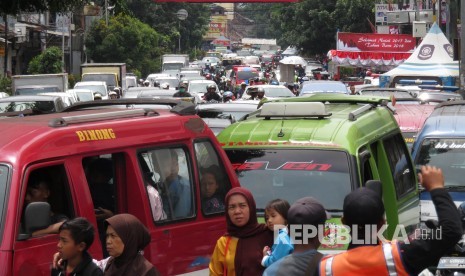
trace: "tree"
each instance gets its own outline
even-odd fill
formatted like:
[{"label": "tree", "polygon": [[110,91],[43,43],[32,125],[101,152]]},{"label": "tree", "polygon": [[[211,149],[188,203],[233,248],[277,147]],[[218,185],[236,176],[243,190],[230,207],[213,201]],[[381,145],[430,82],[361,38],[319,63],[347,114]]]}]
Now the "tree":
[{"label": "tree", "polygon": [[298,3],[283,5],[278,9],[272,12],[271,17],[271,24],[281,35],[278,39],[279,45],[292,45],[302,49],[304,54],[317,54],[322,53],[330,49],[334,44],[335,30],[331,13],[335,10],[336,0],[304,0]]},{"label": "tree", "polygon": [[369,24],[367,18],[372,20],[373,14],[373,10],[375,6],[375,0],[338,0],[334,11],[332,16],[335,23],[335,27],[342,32],[347,32],[368,33],[372,32]]},{"label": "tree", "polygon": [[63,67],[62,56],[62,52],[60,48],[56,47],[48,47],[45,51],[38,55],[33,58],[30,62],[28,66],[28,73],[33,74],[46,74],[61,73]]},{"label": "tree", "polygon": [[21,12],[40,12],[44,11],[57,12],[62,12],[70,10],[83,4],[83,0],[14,0],[10,1],[0,1],[0,15],[15,15]]},{"label": "tree", "polygon": [[163,52],[163,47],[167,45],[168,41],[166,37],[159,34],[149,26],[134,18],[127,15],[120,14],[110,19],[107,27],[104,19],[94,22],[85,39],[87,57],[95,62],[125,62],[129,71],[135,70],[140,71],[143,76],[160,70],[160,57]]},{"label": "tree", "polygon": [[[208,29],[210,12],[208,5],[195,3],[156,3],[152,0],[127,0],[126,3],[127,10],[121,11],[130,14],[152,27],[158,33],[164,35],[167,39],[167,43],[164,51],[169,52],[174,52],[178,43],[179,35],[181,35],[181,49],[191,50],[194,48],[200,48],[204,35]],[[181,9],[186,9],[189,15],[186,20],[180,22],[175,13]]]}]

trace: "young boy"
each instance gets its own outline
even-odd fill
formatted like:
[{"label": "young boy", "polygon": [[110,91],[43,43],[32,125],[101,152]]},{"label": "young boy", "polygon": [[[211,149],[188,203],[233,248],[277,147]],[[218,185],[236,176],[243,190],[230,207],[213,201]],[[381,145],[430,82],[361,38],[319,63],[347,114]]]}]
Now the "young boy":
[{"label": "young boy", "polygon": [[65,276],[69,275],[76,276],[80,275],[99,276],[103,275],[102,270],[97,265],[93,263],[92,258],[87,251],[90,246],[91,246],[94,239],[94,228],[90,222],[84,218],[80,217],[63,222],[59,229],[59,241],[57,245],[59,256],[63,261],[62,267],[56,269],[52,269],[51,276]]}]

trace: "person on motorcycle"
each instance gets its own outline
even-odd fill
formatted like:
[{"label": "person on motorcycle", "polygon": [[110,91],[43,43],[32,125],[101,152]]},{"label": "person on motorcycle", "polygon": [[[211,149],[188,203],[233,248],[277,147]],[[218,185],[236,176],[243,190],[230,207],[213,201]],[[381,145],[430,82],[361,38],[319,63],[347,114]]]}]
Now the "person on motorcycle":
[{"label": "person on motorcycle", "polygon": [[235,100],[234,94],[230,91],[227,91],[223,93],[223,102],[231,102]]},{"label": "person on motorcycle", "polygon": [[[461,238],[463,232],[459,213],[448,192],[444,187],[444,176],[441,169],[429,166],[422,166],[419,175],[419,181],[424,188],[429,191],[439,219],[437,232],[427,237],[420,236],[410,241],[394,241],[379,240],[375,232],[367,232],[366,227],[376,227],[376,230],[381,230],[385,223],[384,213],[385,209],[380,193],[366,187],[355,190],[345,197],[343,205],[343,216],[341,220],[343,224],[357,230],[357,237],[352,238],[347,251],[339,254],[323,257],[317,269],[320,275],[417,275],[425,269],[431,266],[436,266],[442,256],[449,253]],[[371,235],[365,238],[365,233]]]},{"label": "person on motorcycle", "polygon": [[246,89],[247,85],[245,82],[242,82],[240,86],[240,88],[237,92],[236,94],[236,98],[242,98],[243,95]]},{"label": "person on motorcycle", "polygon": [[206,92],[203,97],[206,102],[214,101],[221,102],[222,102],[221,96],[216,93],[216,87],[214,84],[210,84],[206,86],[207,90],[207,94]]},{"label": "person on motorcycle", "polygon": [[192,95],[191,94],[187,92],[187,86],[183,83],[182,82],[179,88],[179,91],[173,94],[173,97],[192,97]]}]

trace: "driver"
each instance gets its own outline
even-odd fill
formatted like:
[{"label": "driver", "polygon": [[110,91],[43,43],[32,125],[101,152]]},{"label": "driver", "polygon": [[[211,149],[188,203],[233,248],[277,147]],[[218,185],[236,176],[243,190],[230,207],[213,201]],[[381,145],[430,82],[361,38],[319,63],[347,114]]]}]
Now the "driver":
[{"label": "driver", "polygon": [[214,84],[210,84],[206,86],[207,90],[207,93],[205,93],[204,98],[204,99],[206,102],[213,101],[222,102],[221,96],[216,93],[216,87]]}]

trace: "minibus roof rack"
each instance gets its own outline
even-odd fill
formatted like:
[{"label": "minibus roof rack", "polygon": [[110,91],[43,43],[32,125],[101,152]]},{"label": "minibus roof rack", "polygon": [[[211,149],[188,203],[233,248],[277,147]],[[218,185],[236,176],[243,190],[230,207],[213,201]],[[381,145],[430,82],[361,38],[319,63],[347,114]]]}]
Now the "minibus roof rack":
[{"label": "minibus roof rack", "polygon": [[257,115],[257,117],[265,117],[265,119],[269,119],[273,117],[301,117],[310,118],[308,117],[318,118],[322,119],[322,118],[331,116],[331,113],[326,112],[325,104],[321,102],[265,102],[262,107],[260,114]]},{"label": "minibus roof rack", "polygon": [[150,109],[132,109],[128,110],[114,111],[109,112],[88,114],[81,115],[69,116],[54,118],[49,121],[49,127],[60,127],[67,126],[71,124],[90,122],[102,121],[110,119],[117,119],[133,117],[142,116],[155,116],[159,114],[155,111]]}]

